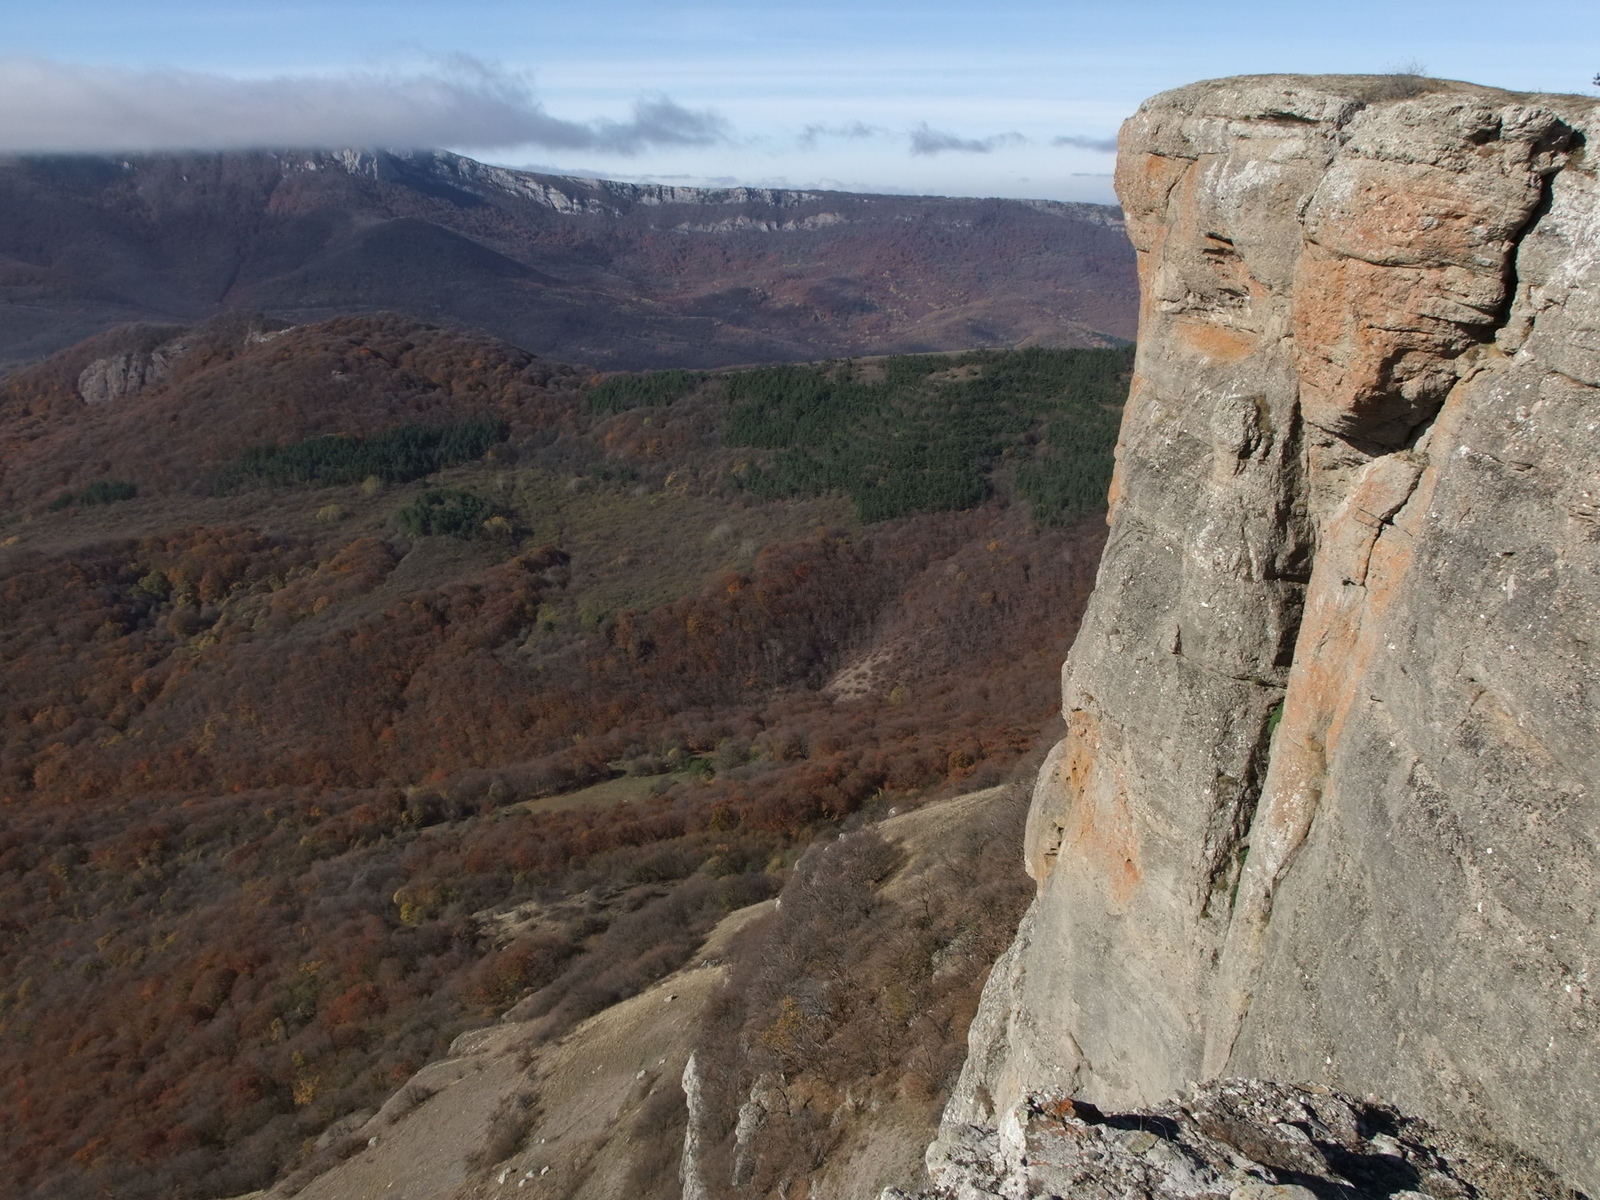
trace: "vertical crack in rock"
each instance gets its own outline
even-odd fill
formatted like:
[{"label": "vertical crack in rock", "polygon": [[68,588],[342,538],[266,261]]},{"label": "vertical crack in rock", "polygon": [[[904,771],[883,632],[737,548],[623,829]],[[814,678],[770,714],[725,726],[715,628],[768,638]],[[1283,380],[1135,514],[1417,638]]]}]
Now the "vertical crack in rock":
[{"label": "vertical crack in rock", "polygon": [[[1419,119],[1405,109],[1357,127],[1314,195],[1306,219],[1307,245],[1296,280],[1298,344],[1304,402],[1322,428],[1359,448],[1381,447],[1399,439],[1425,448],[1437,418],[1473,375],[1492,366],[1480,349],[1494,344],[1514,308],[1517,252],[1550,204],[1551,184],[1576,131],[1542,109],[1464,104],[1446,110],[1444,138],[1399,141],[1392,127],[1413,130]],[[1206,1034],[1202,1071],[1210,1078],[1226,1072],[1260,972],[1274,893],[1308,834],[1322,796],[1328,762],[1376,649],[1383,616],[1412,566],[1411,535],[1393,523],[1428,472],[1427,453],[1402,449],[1374,457],[1357,473],[1353,490],[1321,529],[1272,758],[1248,834],[1250,855],[1243,860]],[[1355,327],[1361,348],[1330,351],[1325,338],[1329,257],[1316,251],[1319,244],[1341,246],[1362,269],[1364,296],[1353,297],[1348,276],[1337,285],[1337,299],[1348,305],[1340,335]],[[1422,197],[1391,195],[1394,179],[1370,177],[1369,162],[1389,166],[1398,156]],[[1460,157],[1460,145],[1508,147],[1488,163]],[[1329,384],[1327,366],[1341,354],[1361,364]],[[1371,294],[1392,298],[1400,288],[1406,298],[1388,310],[1363,306]],[[1463,227],[1453,239],[1429,237],[1453,221]],[[1467,310],[1457,307],[1468,292],[1474,298]]]},{"label": "vertical crack in rock", "polygon": [[1341,731],[1365,663],[1374,654],[1377,623],[1371,609],[1391,595],[1410,564],[1409,546],[1383,540],[1397,512],[1411,499],[1423,471],[1422,460],[1408,451],[1377,458],[1361,474],[1353,493],[1331,519],[1320,544],[1271,762],[1249,834],[1250,854],[1244,864],[1221,961],[1219,997],[1208,1022],[1203,1072],[1209,1077],[1225,1072],[1241,1024],[1248,1010],[1254,976],[1258,972],[1274,891],[1305,839],[1321,798],[1328,756]]}]

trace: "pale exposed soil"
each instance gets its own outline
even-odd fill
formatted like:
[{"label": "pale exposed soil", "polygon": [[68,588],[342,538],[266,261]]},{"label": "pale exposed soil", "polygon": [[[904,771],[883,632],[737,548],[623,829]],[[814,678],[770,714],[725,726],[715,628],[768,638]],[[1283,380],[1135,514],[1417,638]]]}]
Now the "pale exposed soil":
[{"label": "pale exposed soil", "polygon": [[[665,1089],[678,1089],[704,1006],[726,979],[737,933],[772,910],[775,900],[736,911],[716,926],[690,965],[645,991],[592,1017],[556,1042],[538,1045],[539,1021],[509,1022],[464,1034],[451,1046],[451,1056],[419,1071],[356,1135],[370,1144],[299,1191],[304,1200],[481,1200],[499,1195],[524,1200],[632,1200],[630,1177],[640,1154],[671,1152],[674,1174],[679,1130],[640,1129],[638,1119],[645,1102]],[[883,1186],[920,1178],[922,1151],[938,1121],[938,1106],[905,1102],[884,1104],[856,1117],[857,1129],[812,1184],[812,1200],[876,1195]],[[918,881],[942,860],[958,829],[977,818],[1003,789],[992,788],[893,815],[878,825],[884,837],[905,849],[906,862],[881,892],[896,904],[916,903]],[[502,1105],[527,1096],[528,1130],[506,1159],[473,1169],[468,1160],[484,1143]],[[573,794],[589,803],[622,802],[640,780],[619,779]],[[652,1137],[671,1139],[671,1147],[643,1145]]]},{"label": "pale exposed soil", "polygon": [[[645,1099],[660,1088],[678,1088],[702,1005],[727,974],[721,960],[734,933],[772,908],[771,901],[734,912],[713,931],[692,966],[592,1018],[552,1045],[529,1048],[535,1022],[507,1023],[463,1035],[452,1047],[453,1057],[426,1066],[385,1107],[385,1112],[403,1109],[405,1093],[430,1095],[388,1125],[382,1112],[360,1132],[374,1139],[368,1147],[309,1184],[299,1195],[306,1200],[426,1200],[451,1196],[517,1195],[518,1199],[620,1197],[630,1162],[628,1120]],[[536,1115],[522,1148],[483,1176],[469,1181],[468,1158],[477,1149],[500,1104],[520,1090],[532,1093]]]}]

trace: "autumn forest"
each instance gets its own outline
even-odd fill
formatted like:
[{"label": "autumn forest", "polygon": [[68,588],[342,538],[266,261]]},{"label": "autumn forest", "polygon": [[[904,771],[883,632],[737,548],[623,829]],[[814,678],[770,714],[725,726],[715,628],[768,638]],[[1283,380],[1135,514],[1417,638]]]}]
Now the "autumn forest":
[{"label": "autumn forest", "polygon": [[[679,967],[723,914],[777,893],[813,840],[865,815],[1002,782],[1056,735],[1059,670],[1094,578],[1130,349],[982,351],[741,370],[608,376],[540,359],[493,339],[381,313],[295,327],[236,315],[196,328],[126,326],[0,381],[0,1152],[5,1196],[225,1196],[265,1186],[308,1160],[332,1122],[377,1105],[460,1034],[518,1007],[551,1037]],[[923,1066],[930,1096],[959,1064],[953,1041]],[[509,935],[494,914],[532,904],[542,919]],[[1021,891],[986,899],[1009,930]],[[111,395],[86,404],[80,382],[93,371]]]}]

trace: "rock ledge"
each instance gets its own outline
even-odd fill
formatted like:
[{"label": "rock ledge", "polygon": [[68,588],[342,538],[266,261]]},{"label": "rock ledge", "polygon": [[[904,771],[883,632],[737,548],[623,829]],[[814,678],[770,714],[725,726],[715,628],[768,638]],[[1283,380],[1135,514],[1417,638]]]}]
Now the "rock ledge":
[{"label": "rock ledge", "polygon": [[1321,1085],[1299,1086],[1235,1079],[1209,1082],[1157,1107],[1108,1114],[1085,1102],[1034,1095],[1015,1108],[993,1129],[978,1126],[948,1127],[927,1157],[934,1190],[920,1195],[890,1188],[879,1200],[1030,1200],[1047,1197],[1146,1200],[1357,1200],[1382,1197],[1392,1200],[1577,1199],[1531,1159],[1455,1136],[1373,1100],[1362,1101]]}]

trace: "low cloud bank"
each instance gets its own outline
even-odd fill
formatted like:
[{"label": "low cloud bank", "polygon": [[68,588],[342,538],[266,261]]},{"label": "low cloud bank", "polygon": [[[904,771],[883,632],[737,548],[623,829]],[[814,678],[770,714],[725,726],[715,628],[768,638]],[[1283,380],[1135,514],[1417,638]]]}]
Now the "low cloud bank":
[{"label": "low cloud bank", "polygon": [[[1029,139],[1020,133],[1010,132],[982,138],[964,138],[954,134],[934,129],[923,123],[909,133],[910,151],[913,155],[929,156],[947,152],[986,154],[999,149],[1030,144]],[[1069,147],[1105,153],[1115,153],[1117,146],[1116,138],[1096,138],[1078,135],[1061,135],[1051,139],[1049,145],[1057,147]]]},{"label": "low cloud bank", "polygon": [[521,79],[469,59],[452,59],[435,72],[410,75],[288,76],[250,81],[197,72],[75,65],[34,58],[0,57],[0,154],[143,152],[291,147],[308,149],[371,146],[401,149],[449,146],[489,149],[521,146],[630,155],[652,148],[705,146],[729,140],[728,123],[711,111],[686,109],[664,96],[638,101],[630,120],[569,121],[550,115]]}]

